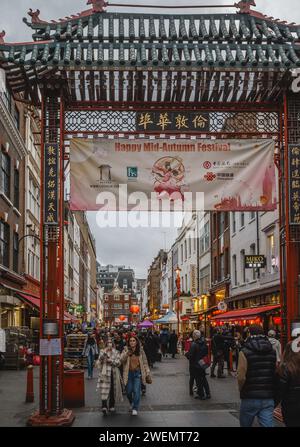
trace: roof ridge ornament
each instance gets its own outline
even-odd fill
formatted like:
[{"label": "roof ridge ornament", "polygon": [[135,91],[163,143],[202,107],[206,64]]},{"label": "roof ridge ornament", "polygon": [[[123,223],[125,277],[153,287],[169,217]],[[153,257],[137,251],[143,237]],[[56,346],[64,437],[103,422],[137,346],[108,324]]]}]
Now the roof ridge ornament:
[{"label": "roof ridge ornament", "polygon": [[239,10],[238,13],[245,14],[250,14],[252,10],[251,11],[251,6],[256,6],[255,0],[240,0],[239,2],[234,4],[235,7],[240,9]]},{"label": "roof ridge ornament", "polygon": [[4,42],[4,38],[6,34],[5,30],[3,30],[0,34],[0,44],[3,44]]},{"label": "roof ridge ornament", "polygon": [[35,11],[34,12],[32,8],[30,8],[27,14],[32,18],[32,19],[31,23],[35,24],[42,23],[47,23],[39,18],[40,12],[40,10],[38,9]]},{"label": "roof ridge ornament", "polygon": [[101,12],[105,12],[105,8],[108,6],[108,2],[107,2],[104,0],[88,0],[87,5],[92,5],[93,7],[93,11],[94,13]]}]

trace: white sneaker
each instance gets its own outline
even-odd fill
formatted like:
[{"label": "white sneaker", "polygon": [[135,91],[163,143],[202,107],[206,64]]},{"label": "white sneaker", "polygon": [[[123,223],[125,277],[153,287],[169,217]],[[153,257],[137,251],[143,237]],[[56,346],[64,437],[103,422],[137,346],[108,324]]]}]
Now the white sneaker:
[{"label": "white sneaker", "polygon": [[111,412],[115,412],[115,410],[116,412],[115,407],[113,407],[108,410]]},{"label": "white sneaker", "polygon": [[132,416],[137,416],[138,412],[137,414],[137,410],[133,409],[132,412]]}]

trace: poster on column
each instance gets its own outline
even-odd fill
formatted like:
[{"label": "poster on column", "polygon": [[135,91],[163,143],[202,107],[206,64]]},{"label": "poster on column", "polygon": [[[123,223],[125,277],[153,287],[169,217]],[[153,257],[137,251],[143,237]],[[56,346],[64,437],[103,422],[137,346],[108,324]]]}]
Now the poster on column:
[{"label": "poster on column", "polygon": [[72,210],[106,210],[117,211],[144,210],[156,210],[157,203],[168,200],[177,211],[177,205],[189,203],[193,210],[219,211],[270,211],[276,209],[276,187],[274,157],[274,141],[267,139],[235,140],[173,139],[92,139],[74,138],[71,142],[71,189],[70,204]]}]

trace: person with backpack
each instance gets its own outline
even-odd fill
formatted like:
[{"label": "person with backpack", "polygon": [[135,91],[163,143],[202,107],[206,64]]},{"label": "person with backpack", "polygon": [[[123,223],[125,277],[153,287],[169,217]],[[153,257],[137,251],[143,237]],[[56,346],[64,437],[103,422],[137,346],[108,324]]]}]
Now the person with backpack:
[{"label": "person with backpack", "polygon": [[239,355],[238,368],[237,376],[241,400],[240,415],[240,423],[241,427],[251,427],[254,421],[256,416],[261,426],[266,427],[273,427],[273,418],[274,404],[276,385],[276,354],[267,336],[265,335],[262,327],[258,325],[249,326],[249,334]]}]

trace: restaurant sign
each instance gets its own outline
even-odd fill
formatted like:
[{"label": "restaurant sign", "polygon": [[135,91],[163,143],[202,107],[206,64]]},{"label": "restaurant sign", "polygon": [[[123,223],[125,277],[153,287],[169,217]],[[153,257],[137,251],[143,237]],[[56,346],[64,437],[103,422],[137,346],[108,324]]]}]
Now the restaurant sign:
[{"label": "restaurant sign", "polygon": [[245,268],[264,268],[266,265],[266,260],[265,256],[261,255],[245,255]]}]

